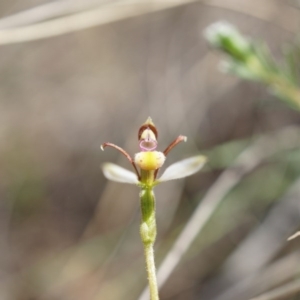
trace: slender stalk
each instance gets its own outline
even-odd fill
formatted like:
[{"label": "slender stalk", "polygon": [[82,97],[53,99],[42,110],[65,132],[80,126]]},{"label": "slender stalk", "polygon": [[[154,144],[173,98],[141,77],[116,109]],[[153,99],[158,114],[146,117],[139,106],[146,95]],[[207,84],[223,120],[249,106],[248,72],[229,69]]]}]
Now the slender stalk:
[{"label": "slender stalk", "polygon": [[159,300],[158,291],[157,281],[156,276],[154,255],[153,246],[155,241],[156,235],[155,203],[155,198],[153,190],[154,175],[154,171],[149,171],[141,170],[141,181],[143,184],[140,195],[141,203],[141,209],[142,217],[140,231],[141,237],[144,247],[145,257],[149,283],[150,297],[151,300]]},{"label": "slender stalk", "polygon": [[145,252],[145,256],[147,268],[148,277],[150,294],[150,299],[153,300],[159,300],[158,292],[158,288],[157,283],[155,265],[154,256],[153,245],[145,245],[144,248]]}]

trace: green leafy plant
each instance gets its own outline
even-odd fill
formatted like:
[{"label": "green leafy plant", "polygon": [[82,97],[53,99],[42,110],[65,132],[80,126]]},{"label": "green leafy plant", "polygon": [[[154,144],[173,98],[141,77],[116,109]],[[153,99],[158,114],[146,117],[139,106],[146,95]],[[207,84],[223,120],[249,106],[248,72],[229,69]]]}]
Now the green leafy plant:
[{"label": "green leafy plant", "polygon": [[123,154],[133,166],[135,173],[132,172],[112,163],[105,163],[103,166],[104,175],[109,179],[118,182],[134,184],[140,187],[141,191],[140,193],[141,213],[142,216],[140,230],[141,239],[144,246],[145,257],[148,275],[150,294],[150,300],[159,300],[155,266],[153,246],[156,238],[155,197],[153,189],[158,184],[165,181],[182,178],[193,174],[200,170],[207,160],[204,156],[199,155],[180,161],[169,166],[161,176],[157,178],[158,172],[164,163],[167,155],[176,145],[183,141],[186,141],[186,137],[181,135],[174,140],[163,152],[156,151],[157,145],[157,140],[158,132],[150,117],[146,121],[140,128],[138,134],[139,145],[140,151],[132,158],[125,150],[114,144],[110,143],[105,143],[100,146],[102,150],[108,146],[114,148]]},{"label": "green leafy plant", "polygon": [[[273,58],[268,47],[264,44],[245,37],[232,25],[226,22],[218,22],[207,27],[204,33],[207,40],[213,47],[222,51],[228,55],[228,59],[222,65],[222,70],[235,74],[243,79],[257,81],[262,83],[268,87],[273,94],[296,110],[300,110],[300,47],[297,42],[285,49],[284,56],[285,60],[283,64],[276,63]],[[288,238],[288,241],[300,236],[300,230]]]},{"label": "green leafy plant", "polygon": [[228,59],[222,64],[222,69],[235,74],[244,79],[257,81],[266,85],[272,93],[295,109],[300,110],[299,62],[300,56],[300,49],[296,44],[285,51],[285,62],[282,64],[275,62],[268,48],[264,43],[258,42],[244,36],[232,25],[226,22],[218,22],[209,26],[205,31],[205,37],[212,46],[222,51],[228,55]]}]

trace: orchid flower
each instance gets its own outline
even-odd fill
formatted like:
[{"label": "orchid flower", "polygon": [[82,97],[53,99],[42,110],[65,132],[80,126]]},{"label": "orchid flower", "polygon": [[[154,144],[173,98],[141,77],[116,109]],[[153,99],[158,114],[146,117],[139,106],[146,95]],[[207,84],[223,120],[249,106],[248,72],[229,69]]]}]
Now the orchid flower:
[{"label": "orchid flower", "polygon": [[155,268],[153,248],[156,236],[155,202],[155,198],[153,188],[158,184],[165,181],[182,178],[192,175],[200,170],[206,162],[206,158],[201,155],[194,156],[175,163],[168,167],[159,178],[157,178],[158,172],[163,165],[169,152],[179,143],[188,139],[184,136],[180,135],[162,152],[156,150],[158,145],[157,141],[158,133],[156,128],[150,117],[149,117],[143,125],[139,128],[138,136],[140,152],[136,153],[133,159],[123,148],[111,143],[105,143],[100,146],[103,151],[105,147],[110,147],[114,148],[123,154],[128,159],[135,172],[132,172],[112,163],[105,163],[102,169],[106,178],[113,181],[134,184],[138,185],[141,189],[140,195],[141,205],[141,211],[142,217],[140,229],[141,238],[144,245],[150,292],[150,300],[158,300],[158,292]]}]

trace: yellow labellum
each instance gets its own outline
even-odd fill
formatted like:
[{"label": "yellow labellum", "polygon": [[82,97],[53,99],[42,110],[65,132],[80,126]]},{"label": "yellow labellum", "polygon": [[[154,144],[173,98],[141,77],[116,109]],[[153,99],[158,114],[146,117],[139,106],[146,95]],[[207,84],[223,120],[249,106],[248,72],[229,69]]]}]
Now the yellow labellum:
[{"label": "yellow labellum", "polygon": [[135,155],[135,164],[139,166],[142,170],[148,170],[146,171],[155,170],[161,167],[163,164],[165,160],[165,156],[162,152],[156,151],[147,151],[143,152],[140,152]]}]

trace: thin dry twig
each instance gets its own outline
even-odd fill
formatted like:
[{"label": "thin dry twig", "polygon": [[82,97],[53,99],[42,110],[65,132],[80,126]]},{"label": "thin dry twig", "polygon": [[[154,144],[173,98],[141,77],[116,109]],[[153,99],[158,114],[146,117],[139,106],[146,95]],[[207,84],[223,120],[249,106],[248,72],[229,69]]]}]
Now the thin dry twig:
[{"label": "thin dry twig", "polygon": [[294,239],[298,237],[299,235],[300,237],[300,231],[297,232],[291,236],[287,239],[289,241]]},{"label": "thin dry twig", "polygon": [[68,0],[66,1],[51,2],[36,6],[14,14],[6,17],[0,18],[0,29],[4,29],[22,26],[46,21],[48,19],[52,19],[60,17],[66,15],[84,11],[93,7],[101,5],[106,4],[113,1],[120,1],[118,0]]},{"label": "thin dry twig", "polygon": [[[300,252],[296,251],[286,255],[282,258],[276,260],[269,265],[268,265],[263,269],[258,271],[251,275],[251,277],[245,280],[243,280],[242,285],[247,289],[247,286],[251,288],[244,292],[242,297],[246,299],[248,294],[248,297],[252,297],[260,294],[264,294],[268,291],[275,289],[278,287],[294,280],[297,275],[299,271],[298,264],[300,256]],[[241,299],[240,295],[239,298],[237,296],[236,298]]]},{"label": "thin dry twig", "polygon": [[[269,276],[261,280],[261,274],[288,245],[286,239],[288,235],[299,227],[299,208],[300,186],[300,176],[296,181],[291,184],[279,201],[276,202],[268,212],[262,223],[250,232],[229,256],[223,266],[220,276],[211,281],[210,288],[217,282],[219,284],[227,282],[222,290],[217,292],[217,296],[213,295],[216,300],[237,300],[259,294],[271,289],[294,278],[285,279],[278,283],[279,277],[288,275],[292,270],[291,265],[286,270],[283,266],[276,271],[273,276]],[[298,142],[300,137],[295,137]]]},{"label": "thin dry twig", "polygon": [[[170,8],[195,2],[201,2],[206,5],[211,6],[221,7],[225,9],[232,9],[240,13],[244,13],[269,22],[273,22],[277,19],[273,16],[279,9],[274,4],[269,7],[266,12],[261,14],[240,5],[230,5],[230,3],[218,1],[194,0],[128,0],[117,0],[113,1],[103,0],[88,0],[86,1],[78,1],[56,2],[43,5],[0,19],[0,45],[31,41],[41,39],[57,36],[77,31],[140,15]],[[292,32],[296,32],[298,15],[292,8],[284,8],[289,9],[289,13],[283,14],[293,16],[280,21],[280,25],[286,30]],[[53,19],[49,21],[45,20]],[[38,24],[32,24],[39,22]],[[56,17],[63,16],[59,18]]]},{"label": "thin dry twig", "polygon": [[251,300],[280,300],[287,299],[287,297],[290,297],[295,295],[295,294],[300,292],[300,279],[294,281],[286,284],[275,289],[264,294],[254,298],[249,299]]},{"label": "thin dry twig", "polygon": [[32,25],[16,28],[0,30],[0,45],[30,41],[57,36],[101,25],[135,16],[158,11],[194,2],[198,0],[170,0],[166,1],[156,0],[125,0],[121,1],[113,2],[109,5],[102,6],[93,9],[56,19]]},{"label": "thin dry twig", "polygon": [[[222,201],[227,194],[236,184],[240,182],[242,178],[256,167],[263,161],[278,151],[293,148],[298,144],[299,128],[290,127],[280,130],[279,132],[261,138],[255,143],[241,153],[231,167],[222,173],[222,174],[216,182],[208,191],[198,206],[166,257],[159,268],[157,277],[159,287],[162,287],[178,264],[181,259],[190,247],[193,242]],[[147,300],[147,289],[145,289],[138,299],[143,300]]]}]

